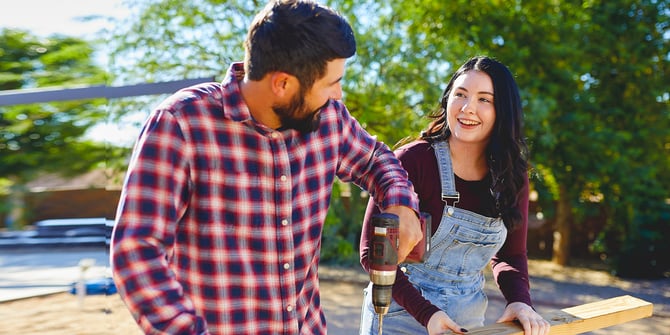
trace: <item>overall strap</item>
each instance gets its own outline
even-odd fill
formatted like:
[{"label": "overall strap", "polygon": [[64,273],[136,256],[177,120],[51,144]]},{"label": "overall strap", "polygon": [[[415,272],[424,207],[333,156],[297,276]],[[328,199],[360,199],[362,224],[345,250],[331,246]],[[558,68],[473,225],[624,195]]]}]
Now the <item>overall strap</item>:
[{"label": "overall strap", "polygon": [[[450,151],[448,141],[444,139],[444,141],[433,142],[431,145],[434,149],[441,180],[441,197],[448,207],[448,213],[452,214],[454,205],[460,201],[460,195],[455,188],[455,182],[451,159]],[[450,205],[449,201],[453,201]]]}]

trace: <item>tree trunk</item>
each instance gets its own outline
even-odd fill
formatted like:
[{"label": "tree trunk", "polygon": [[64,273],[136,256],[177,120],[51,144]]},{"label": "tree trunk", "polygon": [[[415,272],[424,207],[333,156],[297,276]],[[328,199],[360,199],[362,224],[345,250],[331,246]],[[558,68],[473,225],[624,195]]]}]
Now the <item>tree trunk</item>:
[{"label": "tree trunk", "polygon": [[564,266],[568,265],[570,254],[571,228],[572,222],[571,218],[572,216],[567,193],[563,187],[561,187],[560,192],[559,199],[557,203],[556,218],[556,226],[553,235],[554,239],[553,244],[552,262],[559,265]]},{"label": "tree trunk", "polygon": [[25,208],[25,199],[27,191],[25,185],[20,182],[9,178],[12,182],[12,186],[10,186],[10,193],[8,199],[10,209],[5,219],[5,222],[9,230],[20,230],[26,225]]}]

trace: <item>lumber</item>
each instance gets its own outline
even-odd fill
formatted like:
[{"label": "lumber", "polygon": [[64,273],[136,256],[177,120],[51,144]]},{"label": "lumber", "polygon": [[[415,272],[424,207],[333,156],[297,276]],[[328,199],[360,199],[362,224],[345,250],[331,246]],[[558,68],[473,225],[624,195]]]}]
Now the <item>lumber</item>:
[{"label": "lumber", "polygon": [[[558,335],[579,334],[627,322],[649,317],[653,314],[653,305],[649,302],[627,295],[617,297],[567,308],[542,315],[551,324],[550,335]],[[507,322],[505,323],[498,323],[469,330],[468,335],[523,335],[523,328],[517,322]]]}]

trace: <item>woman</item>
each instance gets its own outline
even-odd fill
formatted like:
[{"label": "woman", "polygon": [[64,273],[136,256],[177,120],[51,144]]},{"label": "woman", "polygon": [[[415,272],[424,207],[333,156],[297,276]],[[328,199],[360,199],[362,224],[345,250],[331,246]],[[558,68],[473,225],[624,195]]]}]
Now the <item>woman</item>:
[{"label": "woman", "polygon": [[[527,148],[522,134],[522,109],[517,84],[506,66],[488,57],[474,57],[459,68],[448,83],[439,107],[431,116],[432,121],[418,138],[400,147],[396,152],[414,185],[420,201],[420,209],[432,216],[431,248],[424,263],[400,264],[393,289],[393,301],[384,320],[384,334],[441,334],[449,330],[458,333],[468,332],[466,328],[483,326],[488,299],[484,293],[484,269],[490,261],[496,282],[508,303],[498,322],[518,320],[525,330],[525,335],[543,335],[549,332],[549,323],[533,310],[530,299],[526,249],[528,202]],[[362,311],[361,334],[376,334],[378,319],[374,313],[368,287]],[[368,270],[368,237],[364,233],[361,242],[361,264]],[[380,212],[370,201],[362,230],[367,232],[371,215]]]}]

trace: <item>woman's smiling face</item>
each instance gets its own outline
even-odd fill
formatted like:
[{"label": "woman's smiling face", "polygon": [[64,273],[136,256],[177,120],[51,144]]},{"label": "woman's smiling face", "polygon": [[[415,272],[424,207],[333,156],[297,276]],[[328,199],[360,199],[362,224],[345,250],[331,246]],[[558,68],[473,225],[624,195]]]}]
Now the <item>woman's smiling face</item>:
[{"label": "woman's smiling face", "polygon": [[492,133],[496,118],[496,113],[494,105],[494,91],[492,81],[488,74],[480,71],[470,70],[460,76],[454,81],[452,89],[449,93],[447,104],[447,121],[454,140],[472,143],[477,142],[487,143]]}]

